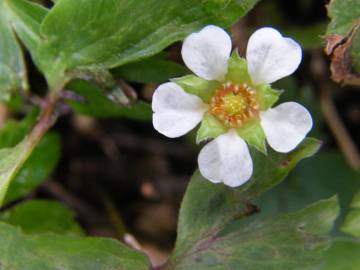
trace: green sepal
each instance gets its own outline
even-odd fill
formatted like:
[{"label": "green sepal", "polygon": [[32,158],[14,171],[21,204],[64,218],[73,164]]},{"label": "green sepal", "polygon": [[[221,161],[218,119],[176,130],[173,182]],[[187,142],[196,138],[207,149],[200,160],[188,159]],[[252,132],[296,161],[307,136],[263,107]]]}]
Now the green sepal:
[{"label": "green sepal", "polygon": [[274,89],[268,84],[262,84],[256,87],[256,94],[259,105],[259,109],[262,111],[265,111],[272,107],[278,100],[280,96],[283,91]]},{"label": "green sepal", "polygon": [[240,137],[248,143],[249,145],[254,147],[261,152],[266,155],[267,155],[267,151],[265,139],[266,139],[265,134],[262,128],[260,123],[260,119],[255,119],[246,123],[242,126],[236,130]]},{"label": "green sepal", "polygon": [[251,77],[250,76],[248,72],[247,63],[246,59],[245,58],[241,58],[238,53],[235,49],[228,62],[228,73],[226,74],[225,81],[230,81],[234,83],[241,84],[246,83],[250,85],[252,85]]},{"label": "green sepal", "polygon": [[211,113],[207,112],[204,116],[202,121],[200,127],[197,132],[196,141],[197,144],[201,143],[202,141],[218,137],[218,136],[227,132],[227,128],[222,125]]},{"label": "green sepal", "polygon": [[201,98],[205,103],[209,103],[215,91],[220,85],[220,83],[216,81],[209,81],[201,78],[194,75],[188,75],[181,77],[172,79],[171,81],[174,82],[182,87],[187,93],[195,95]]}]

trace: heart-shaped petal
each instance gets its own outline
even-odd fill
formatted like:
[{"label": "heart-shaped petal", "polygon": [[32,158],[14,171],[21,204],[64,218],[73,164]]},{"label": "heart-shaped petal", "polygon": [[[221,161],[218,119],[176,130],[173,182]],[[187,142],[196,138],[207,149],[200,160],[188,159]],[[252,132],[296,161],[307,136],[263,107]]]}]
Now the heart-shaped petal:
[{"label": "heart-shaped petal", "polygon": [[185,40],[182,47],[182,57],[187,67],[200,77],[207,80],[222,80],[227,72],[228,64],[232,46],[231,39],[225,31],[217,26],[209,25],[204,28],[199,32],[189,35]]},{"label": "heart-shaped petal", "polygon": [[246,57],[248,62],[248,70],[254,84],[257,85],[264,83],[271,83],[291,74],[298,68],[302,58],[302,53],[300,45],[293,40],[282,36],[278,31],[272,28],[266,27],[260,29],[253,33],[248,42]]},{"label": "heart-shaped petal", "polygon": [[152,99],[153,121],[154,128],[159,132],[168,137],[173,138],[181,136],[185,134],[196,126],[201,120],[205,112],[208,108],[199,97],[187,93],[177,84],[171,82],[160,85],[155,91]]},{"label": "heart-shaped petal", "polygon": [[295,102],[285,102],[276,107],[260,113],[261,125],[265,133],[267,141],[273,149],[279,152],[286,153],[296,148],[297,145],[304,139],[306,135],[312,128],[313,122],[310,114],[305,107]]},{"label": "heart-shaped petal", "polygon": [[247,146],[244,140],[240,138],[234,130],[230,130],[228,133],[221,135],[203,147],[199,154],[198,161],[199,169],[202,175],[210,181],[214,183],[218,183],[222,182],[226,185],[232,187],[240,186],[249,180],[253,171],[253,163]]}]

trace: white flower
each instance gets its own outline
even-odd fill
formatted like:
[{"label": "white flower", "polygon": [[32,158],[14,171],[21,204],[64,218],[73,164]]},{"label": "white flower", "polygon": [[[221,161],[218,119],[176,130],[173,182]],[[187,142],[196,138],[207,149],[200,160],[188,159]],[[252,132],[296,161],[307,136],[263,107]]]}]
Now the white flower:
[{"label": "white flower", "polygon": [[204,28],[199,32],[192,34],[185,39],[182,49],[182,56],[186,66],[202,79],[209,81],[217,81],[218,88],[213,92],[211,100],[207,103],[198,96],[187,92],[180,86],[173,82],[166,83],[159,86],[154,93],[152,105],[153,112],[153,124],[156,130],[168,137],[172,138],[182,136],[198,125],[202,120],[205,114],[209,113],[221,122],[225,131],[203,147],[198,158],[198,163],[201,174],[210,181],[216,183],[222,182],[226,185],[233,187],[240,186],[250,179],[253,171],[253,163],[246,142],[239,135],[244,124],[253,119],[258,120],[268,143],[274,150],[284,153],[291,151],[303,140],[312,127],[312,118],[308,111],[300,104],[293,102],[286,102],[275,107],[262,109],[260,105],[261,101],[257,95],[263,85],[269,84],[294,72],[301,62],[302,54],[300,46],[292,39],[283,37],[277,30],[270,28],[262,28],[256,31],[249,39],[246,56],[248,74],[251,78],[249,83],[235,83],[227,79],[232,46],[230,37],[225,31],[218,27],[210,25]]}]

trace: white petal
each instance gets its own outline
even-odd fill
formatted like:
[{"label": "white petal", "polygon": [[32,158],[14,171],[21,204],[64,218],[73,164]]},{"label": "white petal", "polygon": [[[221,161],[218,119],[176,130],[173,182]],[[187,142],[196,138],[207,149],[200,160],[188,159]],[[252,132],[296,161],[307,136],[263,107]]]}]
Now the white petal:
[{"label": "white petal", "polygon": [[154,128],[159,132],[168,137],[173,138],[181,136],[185,134],[196,126],[201,120],[207,108],[207,104],[206,106],[199,97],[187,93],[177,84],[171,82],[160,85],[155,91],[152,99],[153,121]]},{"label": "white petal", "polygon": [[187,67],[200,77],[207,80],[222,80],[227,72],[228,62],[231,52],[232,44],[231,39],[225,31],[217,26],[209,25],[204,28],[199,32],[189,35],[185,40],[182,47],[182,57]]},{"label": "white petal", "polygon": [[302,53],[300,45],[290,38],[285,38],[276,30],[272,28],[266,27],[260,29],[253,33],[248,42],[246,57],[248,62],[248,69],[254,84],[258,85],[262,83],[271,83],[291,74],[298,68],[302,58]]},{"label": "white petal", "polygon": [[218,183],[222,182],[231,187],[236,187],[241,185],[250,179],[253,171],[253,163],[247,146],[244,140],[240,138],[234,130],[230,130],[228,133],[221,135],[203,147],[203,148],[200,152],[198,159],[199,169],[202,175],[213,183]]},{"label": "white petal", "polygon": [[304,139],[306,135],[311,129],[313,124],[312,117],[305,107],[295,102],[286,102],[276,107],[260,113],[261,125],[265,133],[269,145],[275,150],[279,152],[286,153],[292,150]]}]

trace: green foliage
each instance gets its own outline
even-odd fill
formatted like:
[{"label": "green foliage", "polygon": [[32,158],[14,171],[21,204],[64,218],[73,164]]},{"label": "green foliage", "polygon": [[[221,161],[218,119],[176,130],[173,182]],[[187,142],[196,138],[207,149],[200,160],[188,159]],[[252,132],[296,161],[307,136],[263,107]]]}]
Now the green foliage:
[{"label": "green foliage", "polygon": [[83,114],[101,118],[114,117],[122,117],[137,120],[143,121],[147,121],[151,120],[152,111],[150,105],[147,103],[140,101],[137,102],[128,107],[116,103],[107,98],[97,86],[89,82],[80,80],[76,80],[71,82],[67,87],[73,91],[78,95],[84,99],[84,101],[68,101],[68,104],[77,112]]},{"label": "green foliage", "polygon": [[359,192],[357,193],[356,193],[351,204],[352,209],[348,214],[341,228],[342,230],[343,231],[356,237],[360,237],[360,192]]},{"label": "green foliage", "polygon": [[189,71],[183,66],[175,62],[171,61],[165,59],[166,54],[160,54],[155,56],[147,58],[141,61],[136,62],[127,64],[118,68],[114,69],[113,72],[116,76],[129,81],[141,83],[162,83],[167,81],[172,78],[179,77],[186,75]]},{"label": "green foliage", "polygon": [[[234,235],[223,239],[221,233],[239,219],[251,214],[252,208],[251,201],[275,185],[282,181],[292,168],[302,159],[312,155],[318,150],[319,142],[308,138],[299,149],[287,155],[280,154],[270,151],[267,158],[259,152],[253,153],[254,167],[255,171],[251,180],[243,186],[237,189],[232,189],[221,184],[215,185],[202,177],[199,172],[195,173],[190,183],[181,206],[176,247],[169,265],[169,269],[185,269],[190,265],[198,264],[198,269],[204,269],[210,265],[224,263],[229,269],[229,265],[234,265],[235,261],[228,259],[237,257],[236,249],[240,247],[242,242],[239,238],[236,246],[230,241]],[[325,202],[323,213],[319,210],[319,215],[324,217],[322,230],[309,231],[309,233],[326,233],[337,213],[336,202],[333,198],[332,200]],[[318,205],[311,209],[323,209]],[[298,222],[305,217],[301,213]],[[235,235],[241,235],[242,227]],[[254,256],[252,262],[257,260],[255,251]],[[257,239],[255,231],[253,242]],[[258,252],[267,252],[260,248]],[[255,227],[249,227],[250,232]],[[290,227],[290,232],[296,229]],[[265,243],[258,242],[260,246]],[[314,240],[315,246],[318,241]],[[258,237],[261,242],[262,237]]]},{"label": "green foliage", "polygon": [[35,200],[22,203],[0,214],[0,220],[9,224],[20,227],[23,232],[27,234],[35,234],[52,232],[57,234],[76,235],[82,235],[83,233],[80,227],[74,219],[74,213],[70,210],[59,203],[45,200]]},{"label": "green foliage", "polygon": [[353,239],[340,239],[335,240],[330,249],[326,253],[326,263],[321,270],[357,270],[360,268],[360,256],[359,258],[360,250],[360,241]]},{"label": "green foliage", "polygon": [[[64,80],[65,73],[74,70],[79,67],[90,66],[100,66],[104,68],[112,68],[156,54],[172,43],[182,39],[191,32],[198,29],[207,24],[217,24],[223,26],[228,26],[245,13],[257,2],[256,0],[238,1],[196,1],[192,0],[160,1],[153,0],[145,1],[132,1],[118,0],[114,1],[100,0],[82,0],[78,1],[62,0],[57,3],[42,20],[35,20],[26,31],[16,24],[15,27],[21,38],[30,50],[39,68],[43,71],[52,87],[56,86],[59,82]],[[31,9],[26,7],[28,17],[39,19],[36,14],[40,13],[40,8],[34,8],[34,4]],[[40,45],[35,43],[34,39],[38,40],[40,35],[41,39]],[[21,2],[22,8],[29,5]],[[12,3],[17,1],[7,0]]]},{"label": "green foliage", "polygon": [[332,66],[331,64],[332,77],[335,81],[355,85],[359,85],[360,61],[360,24],[359,20],[360,12],[360,4],[359,0],[331,0],[328,6],[328,14],[331,20],[328,26],[327,33],[327,42],[326,51],[332,58]]},{"label": "green foliage", "polygon": [[0,150],[0,205],[2,205],[7,192],[9,186],[11,182],[14,178],[21,167],[25,159],[27,158],[31,151],[31,147],[27,143],[26,141],[23,141],[14,147],[10,148],[4,148]]},{"label": "green foliage", "polygon": [[37,4],[24,0],[2,0],[2,2],[6,7],[5,12],[10,17],[11,23],[15,30],[17,35],[19,36],[29,50],[34,61],[38,64],[40,64],[40,57],[39,52],[42,41],[40,35],[40,25],[42,21],[47,14],[47,10],[43,7]]},{"label": "green foliage", "polygon": [[[8,153],[14,154],[14,159],[11,164],[15,166],[20,166],[12,173],[8,176],[3,175],[5,177],[3,189],[4,203],[8,203],[21,197],[25,196],[35,189],[39,185],[44,181],[45,181],[56,165],[60,156],[60,139],[58,135],[54,133],[45,134],[45,136],[39,143],[32,153],[27,153],[30,155],[23,165],[16,165],[17,161],[21,163],[22,151],[27,151],[26,149],[22,150],[25,145],[29,148],[28,151],[32,152],[32,145],[27,144],[23,139],[33,126],[36,120],[38,113],[36,109],[30,113],[21,121],[17,121],[9,120],[0,131],[0,154],[3,150],[5,156]],[[6,162],[6,157],[4,160],[0,160]]]},{"label": "green foliage", "polygon": [[[273,216],[265,218],[261,216],[243,220],[251,208],[248,200],[265,192],[264,186],[269,189],[280,181],[284,175],[279,173],[276,163],[288,166],[287,171],[295,165],[291,159],[277,160],[281,155],[271,152],[268,157],[272,162],[263,160],[261,154],[254,154],[255,164],[255,176],[257,185],[248,187],[241,187],[235,191],[224,186],[210,184],[197,173],[193,178],[186,195],[181,209],[177,249],[166,269],[186,269],[196,265],[196,269],[207,269],[212,266],[220,269],[237,268],[242,267],[246,269],[311,269],[324,263],[324,252],[330,245],[329,238],[323,237],[331,228],[338,211],[336,199],[321,202],[296,213]],[[309,140],[295,159],[313,154],[317,147],[316,142]],[[256,169],[258,164],[263,167]]]},{"label": "green foliage", "polygon": [[237,220],[227,225],[215,234],[204,235],[202,241],[196,243],[179,258],[174,260],[172,265],[166,269],[188,269],[196,265],[196,269],[208,269],[211,267],[216,267],[216,269],[250,269],[248,270],[273,269],[283,270],[292,269],[297,270],[313,269],[320,266],[323,260],[324,252],[330,245],[330,240],[326,235],[330,230],[338,212],[337,201],[335,197],[328,200],[321,201],[297,212],[292,213],[275,215],[267,218],[255,217],[250,220]]},{"label": "green foliage", "polygon": [[360,189],[360,174],[350,168],[346,161],[340,152],[336,151],[327,151],[323,150],[309,160],[305,160],[295,168],[284,182],[259,198],[258,203],[262,210],[262,214],[272,214],[281,211],[293,211],[305,206],[318,200],[330,197],[338,194],[341,207],[342,207],[342,216],[344,216],[350,204],[355,192]]},{"label": "green foliage", "polygon": [[22,89],[26,90],[28,88],[27,81],[25,66],[22,52],[14,33],[11,25],[12,23],[12,18],[11,14],[8,9],[7,2],[5,1],[0,1],[0,101],[9,100],[12,93],[14,93],[19,90]]},{"label": "green foliage", "polygon": [[0,257],[1,267],[5,269],[49,270],[58,269],[64,269],[81,270],[85,269],[92,270],[145,270],[149,269],[149,263],[144,255],[127,247],[115,240],[107,239],[50,234],[28,235],[23,233],[17,228],[4,223],[0,223]]},{"label": "green foliage", "polygon": [[[28,99],[42,105],[42,113],[38,121],[38,111],[31,112],[21,121],[8,121],[0,131],[0,205],[8,204],[0,213],[0,269],[31,270],[63,269],[130,270],[150,269],[150,264],[145,255],[131,249],[115,240],[85,237],[72,211],[57,202],[43,200],[25,201],[15,205],[16,200],[26,197],[47,179],[59,161],[60,153],[60,137],[54,133],[43,134],[52,126],[54,119],[68,108],[62,102],[66,99],[60,93],[64,88],[73,92],[74,97],[65,101],[75,112],[101,118],[114,117],[150,122],[152,113],[149,103],[131,100],[117,78],[139,83],[158,84],[171,79],[189,93],[197,95],[207,104],[220,83],[185,74],[189,71],[182,65],[167,59],[165,53],[161,53],[166,47],[209,24],[228,28],[254,6],[259,0],[174,0],[170,1],[148,0],[58,0],[50,10],[29,0],[0,0],[0,99],[19,104],[16,111],[22,113]],[[311,138],[304,140],[298,148],[285,155],[266,148],[265,137],[259,121],[253,121],[236,131],[250,145],[254,164],[253,177],[244,185],[235,189],[219,184],[210,183],[196,171],[188,187],[181,207],[176,246],[170,260],[162,269],[242,269],[252,270],[273,269],[314,270],[359,269],[360,235],[359,194],[350,201],[360,182],[356,182],[359,174],[348,169],[338,154],[321,153],[315,158],[303,163],[290,174],[289,181],[281,183],[299,161],[316,153],[321,143]],[[331,20],[327,33],[328,37],[338,38],[332,47],[344,49],[344,55],[331,52],[336,60],[345,55],[344,63],[351,64],[349,72],[360,71],[360,34],[359,20],[359,0],[332,0],[328,7]],[[35,64],[46,79],[50,90],[56,90],[43,99],[27,95],[22,102],[15,102],[20,90],[28,89],[23,53],[17,39],[21,40]],[[265,12],[283,27],[283,34],[300,39],[300,43],[307,47],[319,47],[319,34],[324,31],[324,23],[320,22],[313,27],[286,26],[276,12]],[[230,59],[226,80],[252,85],[245,60],[235,50]],[[206,113],[197,134],[197,143],[219,136],[228,130],[210,113]],[[261,110],[267,110],[277,102],[281,93],[265,84],[255,87]],[[355,238],[330,238],[329,234],[339,210],[336,197],[315,202],[338,192],[343,210],[337,225],[342,224],[342,230]],[[291,209],[297,212],[271,214]],[[351,210],[345,214],[350,203]],[[313,204],[303,209],[309,202]]]},{"label": "green foliage", "polygon": [[52,132],[45,135],[31,154],[27,161],[23,165],[15,177],[11,182],[4,201],[6,204],[14,200],[18,199],[27,195],[36,189],[42,182],[46,180],[52,172],[59,161],[61,149],[60,148],[61,144],[59,135]]},{"label": "green foliage", "polygon": [[331,19],[330,24],[329,22],[327,33],[330,34],[336,34],[344,36],[348,34],[349,32],[358,22],[360,11],[359,0],[331,0],[327,8],[329,16]]}]

